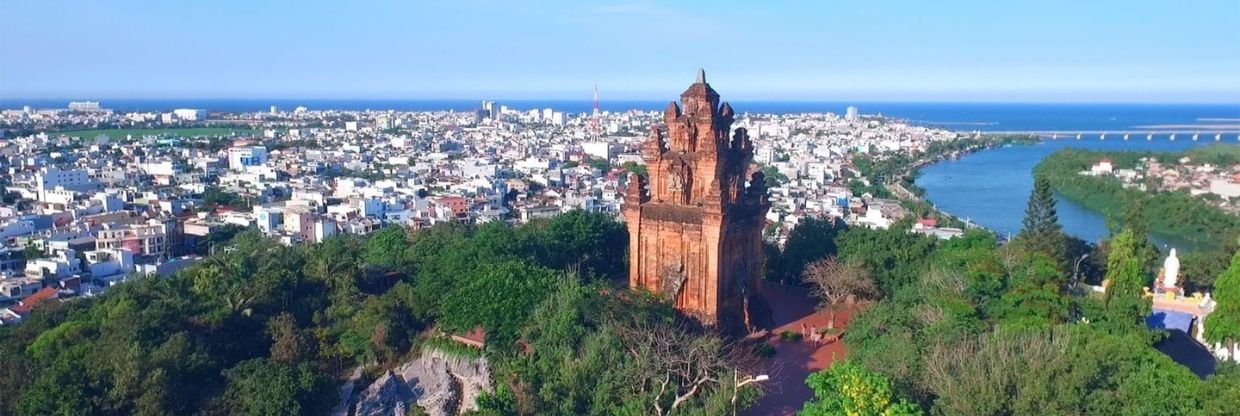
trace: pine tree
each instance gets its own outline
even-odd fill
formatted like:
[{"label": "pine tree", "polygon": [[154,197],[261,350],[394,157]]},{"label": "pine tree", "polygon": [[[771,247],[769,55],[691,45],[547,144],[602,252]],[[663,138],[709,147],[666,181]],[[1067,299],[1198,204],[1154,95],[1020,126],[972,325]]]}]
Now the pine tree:
[{"label": "pine tree", "polygon": [[1211,342],[1218,342],[1234,349],[1235,343],[1240,342],[1240,251],[1233,256],[1229,267],[1214,283],[1213,299],[1216,303],[1216,308],[1206,319],[1204,329],[1204,337]]},{"label": "pine tree", "polygon": [[1108,226],[1112,236],[1124,231],[1129,231],[1134,235],[1135,253],[1144,271],[1148,274],[1155,274],[1161,265],[1159,258],[1159,251],[1153,241],[1149,239],[1149,223],[1145,215],[1144,207],[1137,201],[1130,199],[1123,203],[1128,207],[1122,216],[1115,216],[1108,218]]},{"label": "pine tree", "polygon": [[1049,182],[1043,177],[1036,177],[1033,191],[1029,198],[1022,230],[1017,237],[1023,247],[1031,251],[1043,253],[1060,263],[1065,262],[1066,241],[1057,217],[1056,205]]},{"label": "pine tree", "polygon": [[1143,287],[1146,281],[1137,251],[1137,239],[1133,231],[1125,231],[1118,234],[1112,239],[1110,252],[1107,261],[1106,287],[1103,318],[1104,324],[1116,330],[1122,331],[1143,325],[1143,318],[1150,313],[1151,305],[1144,297]]}]

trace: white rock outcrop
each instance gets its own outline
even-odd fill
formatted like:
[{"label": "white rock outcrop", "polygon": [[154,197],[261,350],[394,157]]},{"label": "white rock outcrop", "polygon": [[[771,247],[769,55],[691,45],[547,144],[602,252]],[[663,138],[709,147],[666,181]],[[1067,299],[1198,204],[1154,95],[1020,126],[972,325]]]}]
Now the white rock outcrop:
[{"label": "white rock outcrop", "polygon": [[451,416],[477,409],[476,400],[482,393],[491,391],[491,373],[485,358],[471,358],[443,352],[433,348],[426,348],[420,357],[384,374],[359,395],[354,414],[360,416],[405,416],[409,405],[421,406],[430,416]]}]

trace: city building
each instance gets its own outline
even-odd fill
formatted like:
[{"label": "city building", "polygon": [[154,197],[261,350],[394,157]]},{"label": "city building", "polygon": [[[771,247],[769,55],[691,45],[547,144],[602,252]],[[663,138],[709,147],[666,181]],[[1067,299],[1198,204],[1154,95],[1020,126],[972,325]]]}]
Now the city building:
[{"label": "city building", "polygon": [[200,109],[175,109],[171,112],[177,120],[184,121],[199,121],[206,120],[208,111]]},{"label": "city building", "polygon": [[99,102],[85,101],[80,102],[70,102],[68,105],[68,109],[71,111],[90,112],[97,112],[102,110]]},{"label": "city building", "polygon": [[248,167],[264,165],[268,159],[268,155],[267,148],[262,146],[240,146],[229,148],[228,153],[229,169],[237,171],[242,171]]},{"label": "city building", "polygon": [[857,107],[853,106],[848,106],[846,109],[845,119],[848,121],[855,121],[859,119],[859,112]]}]

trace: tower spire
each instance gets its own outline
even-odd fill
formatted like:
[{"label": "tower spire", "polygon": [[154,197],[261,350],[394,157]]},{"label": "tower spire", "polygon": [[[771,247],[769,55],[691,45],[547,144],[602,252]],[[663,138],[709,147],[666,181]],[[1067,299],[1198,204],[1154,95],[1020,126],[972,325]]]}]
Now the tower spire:
[{"label": "tower spire", "polygon": [[705,73],[703,68],[699,68],[697,74],[695,83],[702,84],[706,83]]}]

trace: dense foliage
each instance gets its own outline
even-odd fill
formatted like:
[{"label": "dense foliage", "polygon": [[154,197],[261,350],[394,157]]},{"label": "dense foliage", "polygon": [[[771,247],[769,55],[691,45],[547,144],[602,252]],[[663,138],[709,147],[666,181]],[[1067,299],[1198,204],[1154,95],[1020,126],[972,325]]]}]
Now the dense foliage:
[{"label": "dense foliage", "polygon": [[[886,298],[854,317],[845,336],[851,361],[866,371],[887,378],[894,387],[893,400],[906,396],[934,414],[1200,414],[1202,408],[1220,409],[1240,405],[1236,396],[1209,393],[1238,382],[1235,372],[1222,371],[1204,381],[1152,347],[1156,339],[1140,322],[1149,305],[1141,302],[1139,285],[1135,299],[1125,288],[1103,299],[1074,296],[1064,287],[1065,275],[1050,257],[1012,245],[998,246],[993,235],[973,230],[961,238],[928,246],[920,258],[892,258],[882,262],[874,261],[910,247],[904,230],[855,232],[850,230],[841,235],[839,258],[844,260],[872,258],[863,262],[890,270],[903,269],[909,278],[888,279]],[[1121,236],[1115,246],[1111,278],[1117,281],[1134,280],[1127,274],[1144,273],[1132,260],[1131,238]],[[851,246],[868,247],[864,250],[844,250]]]},{"label": "dense foliage", "polygon": [[767,279],[793,284],[800,283],[802,272],[807,264],[830,255],[834,255],[836,251],[836,237],[847,228],[843,221],[806,218],[801,221],[789,235],[782,251],[776,247],[768,247],[766,254],[766,263]]},{"label": "dense foliage", "polygon": [[1224,274],[1217,279],[1213,296],[1217,304],[1215,311],[1206,319],[1206,329],[1205,336],[1208,341],[1221,343],[1225,345],[1234,347],[1235,343],[1240,342],[1240,252],[1237,252],[1232,258],[1230,266]]},{"label": "dense foliage", "polygon": [[[839,261],[866,265],[889,296],[854,317],[845,336],[849,349],[849,361],[808,379],[818,398],[807,405],[802,414],[908,414],[924,410],[934,414],[996,414],[1019,415],[1064,414],[1213,414],[1240,405],[1237,394],[1219,394],[1240,382],[1235,370],[1225,365],[1205,381],[1152,347],[1161,338],[1145,328],[1144,318],[1151,308],[1141,289],[1153,276],[1149,264],[1153,256],[1147,242],[1130,229],[1120,232],[1098,249],[1061,235],[1048,185],[1040,182],[1031,198],[1024,229],[1014,244],[1000,246],[993,234],[973,229],[962,237],[940,243],[899,229],[884,230],[852,229],[837,233],[834,243]],[[1107,289],[1103,297],[1075,291],[1076,263],[1069,269],[1063,265],[1086,258],[1085,254],[1093,255],[1106,273]],[[1233,280],[1224,275],[1218,283],[1225,286]],[[918,406],[903,406],[905,397]]]},{"label": "dense foliage", "polygon": [[807,381],[814,392],[816,399],[807,403],[798,414],[802,416],[826,416],[845,415],[868,416],[911,416],[923,414],[921,409],[906,400],[895,397],[890,381],[885,377],[855,364],[846,361],[835,364],[827,371],[812,374]]},{"label": "dense foliage", "polygon": [[[496,222],[474,227],[449,223],[413,233],[394,226],[364,237],[339,236],[318,244],[289,247],[246,230],[227,243],[217,243],[213,254],[203,262],[168,278],[140,278],[113,288],[104,296],[43,305],[21,326],[0,328],[0,354],[7,358],[0,368],[0,414],[32,415],[125,414],[324,414],[335,405],[340,377],[358,365],[391,366],[416,353],[435,327],[450,331],[481,327],[488,331],[486,356],[491,359],[498,392],[485,400],[485,411],[494,414],[646,414],[655,407],[718,415],[728,408],[733,391],[719,383],[704,384],[689,395],[687,381],[676,379],[660,392],[651,377],[666,372],[640,351],[655,351],[638,343],[640,328],[695,347],[703,374],[730,374],[740,361],[731,360],[736,349],[701,330],[679,324],[665,303],[643,294],[609,291],[603,280],[624,272],[627,235],[623,225],[604,215],[574,212],[519,227]],[[754,392],[739,394],[750,401]]]}]

